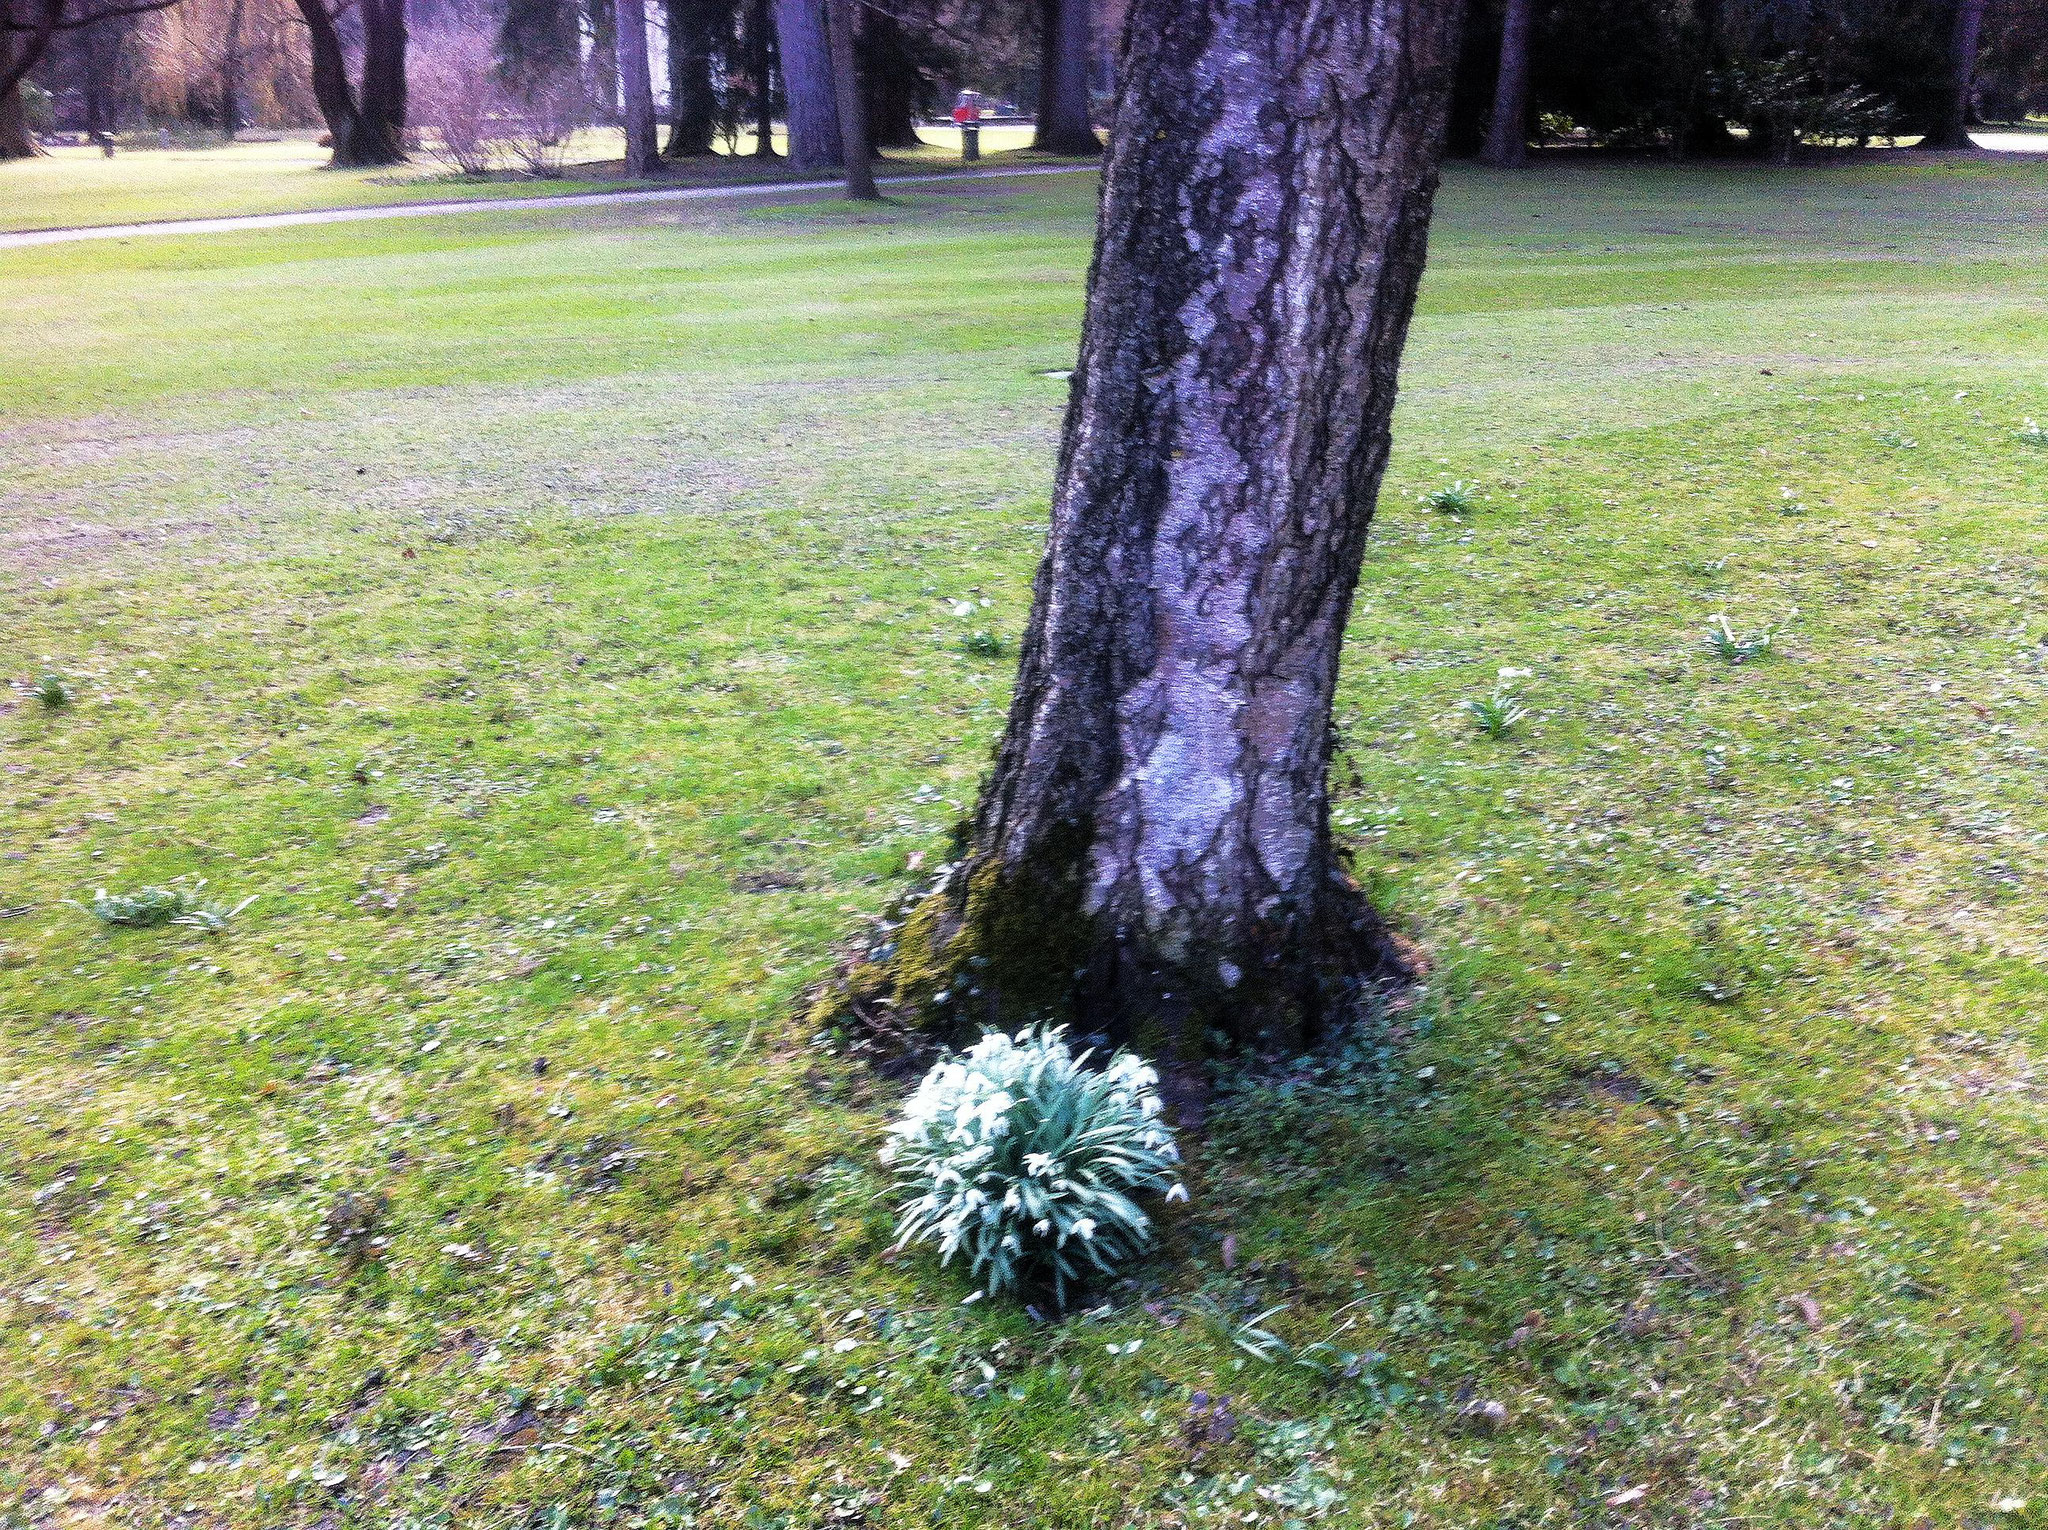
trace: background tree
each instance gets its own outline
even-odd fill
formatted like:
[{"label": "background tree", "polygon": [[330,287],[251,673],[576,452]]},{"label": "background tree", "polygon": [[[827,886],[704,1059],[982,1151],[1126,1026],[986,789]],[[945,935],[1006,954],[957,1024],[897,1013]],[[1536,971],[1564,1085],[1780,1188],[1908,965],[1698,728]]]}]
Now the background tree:
[{"label": "background tree", "polygon": [[942,35],[930,28],[916,27],[898,14],[862,7],[856,47],[857,66],[866,109],[871,144],[878,148],[917,148],[923,143],[918,131],[919,119],[934,114],[938,106],[936,78],[953,60]]},{"label": "background tree", "polygon": [[625,140],[625,174],[630,178],[641,178],[653,173],[659,162],[659,143],[652,92],[646,18],[643,0],[615,0],[616,50]]},{"label": "background tree", "polygon": [[775,0],[775,23],[780,56],[790,167],[806,171],[837,167],[843,162],[829,39],[821,0]]},{"label": "background tree", "polygon": [[117,19],[163,9],[176,0],[0,0],[0,160],[33,156],[40,152],[30,134],[22,91],[23,81],[45,56],[54,38]]},{"label": "background tree", "polygon": [[828,31],[836,107],[842,146],[847,198],[858,201],[881,200],[873,176],[864,98],[855,64],[853,0],[825,0],[824,8]]},{"label": "background tree", "polygon": [[1506,0],[1502,29],[1493,102],[1482,159],[1494,167],[1515,168],[1526,163],[1527,125],[1526,121],[1530,34],[1536,0]]},{"label": "background tree", "polygon": [[714,79],[727,73],[728,53],[733,49],[734,0],[666,0],[670,135],[663,151],[669,158],[689,158],[713,153],[720,112],[720,94]]},{"label": "background tree", "polygon": [[1974,146],[1968,128],[1975,115],[1975,81],[1987,0],[1954,0],[1943,100],[1939,116],[1922,147],[1944,149],[1967,149]]},{"label": "background tree", "polygon": [[497,51],[499,66],[507,80],[516,83],[539,78],[564,75],[580,68],[582,25],[581,10],[573,0],[505,0],[499,13]]},{"label": "background tree", "polygon": [[975,814],[963,864],[906,922],[892,969],[855,975],[854,986],[886,981],[904,1012],[957,1023],[1051,1014],[1135,1043],[1162,1062],[1187,1104],[1211,1026],[1256,1043],[1294,1048],[1391,961],[1374,914],[1343,870],[1329,833],[1326,780],[1339,652],[1387,451],[1398,364],[1423,260],[1462,4],[1453,0],[1134,0],[1127,32],[1123,97],[1105,174],[1094,264],[1044,552],[1006,732]]},{"label": "background tree", "polygon": [[142,23],[152,18],[113,17],[54,37],[35,69],[36,82],[51,92],[61,118],[67,104],[76,103],[76,120],[91,141],[111,151],[112,137],[141,100],[144,51],[140,37]]},{"label": "background tree", "polygon": [[1041,55],[1034,148],[1058,154],[1096,154],[1102,149],[1093,127],[1089,74],[1093,34],[1090,0],[1038,0],[1041,22]]},{"label": "background tree", "polygon": [[2030,113],[2048,113],[2048,0],[1994,0],[1986,15],[1978,65],[1978,97],[1982,115],[1989,120],[2019,123]]},{"label": "background tree", "polygon": [[748,0],[745,41],[755,134],[754,156],[765,160],[776,157],[773,141],[773,125],[776,103],[776,45],[770,0]]},{"label": "background tree", "polygon": [[330,10],[328,0],[296,0],[309,34],[312,89],[331,137],[333,163],[339,166],[372,166],[399,163],[405,159],[407,0],[354,0],[362,37],[360,87],[350,82],[346,52],[338,22],[340,9]]},{"label": "background tree", "polygon": [[[1851,142],[1870,134],[1933,135],[1938,142],[1955,104],[1957,0],[1543,0],[1530,31],[1528,118],[1550,121],[1582,144],[1686,153],[1786,155],[1802,137]],[[1496,89],[1512,0],[1476,0],[1453,111],[1452,143],[1465,153],[1481,151]],[[2039,22],[2042,0],[1985,0],[1984,33],[1993,40],[2015,35],[2000,18],[2026,10]],[[2020,60],[2048,57],[2048,24],[2017,29]],[[1964,52],[1973,58],[1998,52],[1998,78],[2013,77],[2009,56],[1994,42]],[[1781,141],[1790,121],[1804,122],[1791,143]],[[1786,91],[1758,89],[1775,79]]]}]

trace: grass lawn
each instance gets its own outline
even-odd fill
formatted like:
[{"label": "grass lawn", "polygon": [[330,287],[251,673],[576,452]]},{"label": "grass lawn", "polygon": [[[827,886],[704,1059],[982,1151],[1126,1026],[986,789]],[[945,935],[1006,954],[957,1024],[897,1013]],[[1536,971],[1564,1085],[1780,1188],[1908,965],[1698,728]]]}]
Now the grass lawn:
[{"label": "grass lawn", "polygon": [[[0,729],[0,1525],[205,1526],[2003,1526],[2044,1522],[2048,854],[2048,554],[2048,341],[2040,168],[1973,163],[1786,172],[1585,168],[1450,176],[1342,690],[1338,819],[1374,892],[1435,964],[1384,1037],[1224,1097],[1156,1257],[1091,1310],[1042,1324],[889,1244],[890,1196],[874,1150],[899,1091],[790,1018],[835,945],[939,858],[998,732],[1013,658],[976,657],[962,639],[1023,625],[1093,220],[1090,176],[919,196],[884,209],[566,210],[0,253],[0,596],[9,691]],[[76,901],[202,879],[227,928],[106,929]],[[1493,741],[1462,711],[1507,669],[1532,715]],[[1717,613],[1771,651],[1730,665],[1704,641]],[[1418,503],[1452,479],[1479,485],[1468,515]],[[74,697],[50,709],[25,688],[49,671]]]},{"label": "grass lawn", "polygon": [[[621,135],[613,129],[578,135],[563,179],[539,181],[510,174],[490,180],[468,180],[420,153],[407,165],[369,170],[333,169],[315,134],[303,133],[225,146],[125,149],[110,160],[91,147],[58,147],[40,159],[0,163],[0,231],[95,225],[431,201],[556,195],[628,188],[637,185],[623,176]],[[781,178],[789,173],[777,164],[764,171],[750,158],[754,140],[750,134],[739,145],[741,156],[679,165],[666,182],[680,184]],[[883,170],[959,167],[957,130],[933,128],[923,149],[889,151]],[[984,148],[1014,163],[1025,160],[1030,129],[1003,127],[984,133]]]}]

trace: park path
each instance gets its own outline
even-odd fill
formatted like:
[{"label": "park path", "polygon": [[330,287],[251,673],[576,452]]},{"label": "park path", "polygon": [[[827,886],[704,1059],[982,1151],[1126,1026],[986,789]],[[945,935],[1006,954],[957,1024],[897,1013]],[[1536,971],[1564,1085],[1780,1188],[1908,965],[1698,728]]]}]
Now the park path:
[{"label": "park path", "polygon": [[[771,182],[506,198],[485,198],[117,224],[0,233],[0,250],[89,240],[126,239],[149,236],[206,234],[490,211],[531,210],[644,203],[756,199],[840,190],[844,181],[834,178],[825,180]],[[939,172],[876,177],[880,187],[990,181],[1094,172],[1095,166],[1079,164],[970,171]]]}]

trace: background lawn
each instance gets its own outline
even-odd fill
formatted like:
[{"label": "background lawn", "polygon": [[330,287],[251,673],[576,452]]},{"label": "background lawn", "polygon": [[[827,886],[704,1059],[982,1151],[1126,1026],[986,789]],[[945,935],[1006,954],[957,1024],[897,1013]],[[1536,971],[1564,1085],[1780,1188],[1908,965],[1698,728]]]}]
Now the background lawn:
[{"label": "background lawn", "polygon": [[[0,231],[69,227],[429,201],[544,196],[630,188],[637,184],[623,177],[623,136],[616,130],[594,130],[576,135],[562,179],[535,181],[509,172],[488,181],[464,178],[422,153],[407,165],[362,170],[329,168],[330,151],[319,147],[316,134],[302,133],[229,145],[184,143],[164,151],[147,142],[108,158],[92,147],[58,147],[41,159],[0,163]],[[751,159],[752,135],[740,142],[740,156],[675,164],[667,179],[682,184],[786,178],[790,173],[777,163],[764,168]],[[958,130],[931,128],[923,150],[889,150],[882,170],[960,168]],[[1043,162],[1027,152],[1029,128],[997,127],[984,132],[984,149],[1008,162]]]},{"label": "background lawn", "polygon": [[[1999,1525],[2041,1523],[2048,1250],[2044,528],[2048,421],[2048,186],[2037,166],[1974,163],[1786,172],[1591,168],[1450,177],[1340,699],[1339,818],[1363,876],[1435,965],[1382,1035],[1224,1100],[1157,1257],[1096,1309],[1042,1324],[889,1244],[889,1193],[873,1152],[899,1090],[790,1018],[835,947],[940,858],[999,728],[1011,666],[962,645],[1023,624],[1093,220],[1088,175],[920,196],[883,209],[571,210],[0,253],[0,584],[10,691],[0,727],[0,1525],[223,1526]],[[105,929],[70,899],[199,879],[237,914],[224,932]],[[1533,716],[1493,742],[1461,710],[1507,667]],[[1703,639],[1721,612],[1772,653],[1730,666]],[[1466,516],[1417,502],[1454,478],[1480,486]],[[75,693],[53,710],[24,689],[48,671]]]}]

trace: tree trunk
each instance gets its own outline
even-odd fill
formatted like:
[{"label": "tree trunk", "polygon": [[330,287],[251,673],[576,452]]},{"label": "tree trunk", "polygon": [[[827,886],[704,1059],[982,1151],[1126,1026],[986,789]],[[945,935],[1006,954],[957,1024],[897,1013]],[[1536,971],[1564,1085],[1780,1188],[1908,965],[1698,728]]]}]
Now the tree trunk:
[{"label": "tree trunk", "polygon": [[[19,79],[0,91],[0,161],[37,157],[43,152],[29,132],[21,83]],[[0,40],[0,49],[7,45]]]},{"label": "tree trunk", "polygon": [[654,172],[660,152],[653,103],[644,0],[615,0],[616,45],[625,133],[625,173],[628,178],[643,178]]},{"label": "tree trunk", "polygon": [[822,0],[775,0],[776,27],[782,68],[788,138],[788,161],[792,169],[809,171],[837,167],[842,163],[841,141],[830,48]]},{"label": "tree trunk", "polygon": [[1519,168],[1527,162],[1526,125],[1530,37],[1536,0],[1507,0],[1492,110],[1486,143],[1480,157],[1483,163],[1501,168]]},{"label": "tree trunk", "polygon": [[403,163],[406,108],[406,0],[360,0],[363,41],[362,84],[360,94],[350,85],[340,33],[323,0],[298,0],[298,7],[308,26],[314,96],[329,130],[334,166],[363,167]]},{"label": "tree trunk", "polygon": [[756,158],[771,159],[776,157],[773,141],[773,97],[774,72],[770,46],[772,25],[769,0],[753,0],[748,30],[749,62],[752,89],[754,94],[756,145],[754,153]]},{"label": "tree trunk", "polygon": [[901,1016],[941,1025],[1054,1016],[1140,1046],[1162,1065],[1184,1107],[1199,1105],[1200,1058],[1211,1027],[1258,1045],[1292,1048],[1355,1004],[1360,983],[1400,970],[1378,922],[1345,871],[1329,830],[1326,780],[1339,652],[1388,447],[1399,360],[1422,266],[1455,59],[1460,0],[1134,0],[1125,47],[1125,85],[1104,178],[1095,258],[1044,553],[1004,740],[974,817],[965,860],[904,924],[892,965],[854,974],[853,998],[886,992]]},{"label": "tree trunk", "polygon": [[714,0],[667,0],[670,132],[664,155],[671,158],[698,157],[714,152],[716,104],[711,82],[713,40],[723,7]]},{"label": "tree trunk", "polygon": [[1091,0],[1040,0],[1041,38],[1038,115],[1033,147],[1046,152],[1077,155],[1100,154],[1102,146],[1092,127],[1088,78],[1092,39]]},{"label": "tree trunk", "polygon": [[617,18],[613,0],[586,0],[590,51],[587,65],[594,88],[593,96],[600,115],[605,119],[616,120],[621,116],[617,46]]},{"label": "tree trunk", "polygon": [[917,130],[918,110],[924,103],[925,81],[902,24],[896,17],[871,9],[864,12],[857,39],[856,60],[866,105],[870,145],[876,148],[919,148],[923,142]]},{"label": "tree trunk", "polygon": [[233,0],[228,13],[222,58],[221,79],[220,127],[223,137],[230,142],[234,141],[241,125],[240,84],[243,63],[242,32],[246,0]]},{"label": "tree trunk", "polygon": [[396,164],[404,161],[407,106],[406,58],[408,41],[406,0],[360,0],[363,32],[362,83],[358,98],[358,117],[350,163],[365,166]]},{"label": "tree trunk", "polygon": [[1950,43],[1950,74],[1944,93],[1942,119],[1920,146],[1931,149],[1968,149],[1974,147],[1968,128],[1973,100],[1976,64],[1986,0],[1956,0]]},{"label": "tree trunk", "polygon": [[[45,0],[39,24],[32,28],[0,29],[0,161],[37,157],[45,153],[30,133],[23,90],[26,74],[43,59],[62,13],[59,0]],[[0,0],[0,19],[14,20],[4,1]]]},{"label": "tree trunk", "polygon": [[336,166],[354,165],[354,143],[358,122],[357,102],[347,74],[346,61],[338,30],[323,0],[297,0],[298,8],[308,28],[311,65],[311,81],[315,99],[326,124],[331,145],[331,163]]},{"label": "tree trunk", "polygon": [[109,157],[114,155],[114,145],[108,131],[108,114],[106,108],[106,84],[111,71],[111,61],[106,50],[102,45],[101,28],[93,28],[87,34],[88,57],[81,84],[81,98],[87,139]]},{"label": "tree trunk", "polygon": [[1675,157],[1694,155],[1726,157],[1743,152],[1742,142],[1731,132],[1722,105],[1716,100],[1715,77],[1728,61],[1724,37],[1723,0],[1696,0],[1691,46],[1681,65],[1683,103],[1670,146]]},{"label": "tree trunk", "polygon": [[825,6],[838,120],[842,145],[847,198],[858,201],[880,201],[880,195],[873,176],[864,97],[854,58],[853,18],[850,0],[825,0]]}]

